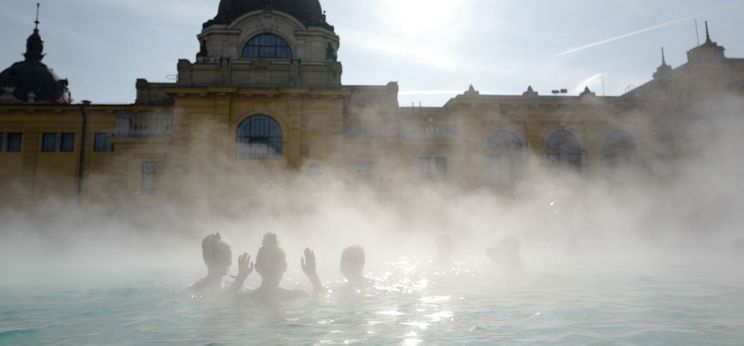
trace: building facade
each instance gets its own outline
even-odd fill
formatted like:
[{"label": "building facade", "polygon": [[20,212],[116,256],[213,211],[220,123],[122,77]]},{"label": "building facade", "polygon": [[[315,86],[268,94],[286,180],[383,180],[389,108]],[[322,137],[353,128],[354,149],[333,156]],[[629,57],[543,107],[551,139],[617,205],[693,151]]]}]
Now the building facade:
[{"label": "building facade", "polygon": [[342,64],[336,59],[341,40],[326,19],[318,0],[222,0],[215,18],[205,23],[198,37],[201,47],[194,60],[178,60],[178,77],[175,83],[156,83],[141,79],[136,81],[137,97],[133,104],[72,104],[68,84],[43,63],[43,43],[37,27],[29,38],[25,59],[0,73],[0,194],[5,204],[22,205],[43,198],[76,199],[84,203],[184,198],[187,186],[220,179],[214,175],[227,172],[248,177],[259,172],[280,172],[331,168],[377,184],[392,179],[450,184],[466,188],[492,187],[497,190],[509,190],[530,179],[560,172],[572,172],[588,177],[600,177],[625,168],[654,173],[658,163],[678,157],[675,142],[682,130],[674,130],[679,118],[702,116],[691,104],[732,95],[744,95],[744,59],[725,58],[724,48],[710,40],[688,52],[688,63],[675,69],[663,62],[650,82],[619,97],[599,97],[587,88],[580,96],[541,96],[530,87],[521,95],[482,95],[472,87],[440,107],[399,107],[397,83],[378,86],[341,85]]}]

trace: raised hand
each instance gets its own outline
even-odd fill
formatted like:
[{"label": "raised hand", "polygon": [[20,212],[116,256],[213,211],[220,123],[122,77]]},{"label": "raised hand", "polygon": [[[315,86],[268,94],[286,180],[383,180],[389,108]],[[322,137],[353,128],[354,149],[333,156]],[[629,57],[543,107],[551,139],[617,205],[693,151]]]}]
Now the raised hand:
[{"label": "raised hand", "polygon": [[238,257],[238,276],[235,277],[235,279],[230,288],[230,291],[236,293],[240,291],[245,281],[249,275],[253,272],[254,268],[254,263],[250,262],[251,257],[248,253],[244,253]]},{"label": "raised hand", "polygon": [[254,264],[251,260],[251,256],[247,253],[244,253],[238,257],[238,277],[242,278],[246,278],[253,272],[254,268]]},{"label": "raised hand", "polygon": [[307,248],[304,251],[304,257],[301,258],[301,266],[303,271],[308,277],[313,285],[315,294],[319,294],[325,292],[325,288],[322,284],[318,276],[317,271],[316,264],[316,260],[314,252],[311,249]]},{"label": "raised hand", "polygon": [[304,273],[309,276],[317,275],[316,261],[314,252],[307,247],[304,251],[304,257],[301,258],[301,266]]}]

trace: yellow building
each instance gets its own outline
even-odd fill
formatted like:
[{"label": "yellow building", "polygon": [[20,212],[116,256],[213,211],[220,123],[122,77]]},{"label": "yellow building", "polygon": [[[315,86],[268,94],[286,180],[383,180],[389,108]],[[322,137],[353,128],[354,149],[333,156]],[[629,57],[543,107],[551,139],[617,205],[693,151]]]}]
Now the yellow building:
[{"label": "yellow building", "polygon": [[37,28],[28,40],[26,58],[0,73],[0,185],[1,204],[18,206],[42,198],[78,199],[82,202],[148,200],[154,196],[175,199],[184,197],[190,183],[209,183],[218,171],[247,176],[259,171],[291,171],[306,167],[321,169],[328,167],[356,174],[360,179],[381,182],[394,178],[447,183],[466,188],[486,186],[507,189],[534,177],[563,168],[592,178],[626,166],[653,172],[657,161],[675,158],[674,132],[668,131],[678,113],[695,113],[687,105],[698,100],[711,100],[729,93],[744,94],[744,59],[726,59],[723,48],[710,40],[688,52],[688,63],[674,70],[663,61],[652,81],[620,97],[598,97],[588,89],[579,96],[539,96],[531,87],[521,95],[481,95],[473,87],[441,107],[399,107],[397,83],[380,86],[347,86],[341,84],[342,64],[336,60],[340,39],[326,20],[318,0],[275,0],[272,5],[256,0],[221,0],[217,17],[207,22],[198,37],[201,48],[194,61],[179,60],[176,83],[136,82],[137,98],[134,104],[123,105],[71,104],[67,80],[61,80],[42,63],[43,44]]}]

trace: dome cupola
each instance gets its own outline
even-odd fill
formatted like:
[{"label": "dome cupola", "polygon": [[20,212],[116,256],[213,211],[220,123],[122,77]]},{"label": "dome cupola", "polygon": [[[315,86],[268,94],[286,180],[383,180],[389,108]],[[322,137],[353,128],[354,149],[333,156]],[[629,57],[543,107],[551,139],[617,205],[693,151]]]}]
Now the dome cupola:
[{"label": "dome cupola", "polygon": [[319,0],[221,0],[217,16],[204,24],[205,28],[215,24],[227,25],[244,14],[260,10],[271,10],[283,12],[290,15],[307,27],[320,27],[332,31],[335,29],[326,22],[326,17],[323,11]]},{"label": "dome cupola", "polygon": [[25,60],[14,64],[0,73],[0,103],[43,104],[71,104],[71,99],[67,80],[60,79],[51,69],[41,62],[44,57],[43,50],[43,42],[38,29],[38,3],[37,12],[36,26],[32,34],[28,37],[26,47]]},{"label": "dome cupola", "polygon": [[191,87],[222,86],[253,88],[337,89],[341,87],[342,66],[338,59],[338,50],[340,46],[340,38],[326,21],[319,0],[221,0],[217,16],[206,24],[198,37],[200,49],[193,64],[184,58],[178,62],[178,85]]}]

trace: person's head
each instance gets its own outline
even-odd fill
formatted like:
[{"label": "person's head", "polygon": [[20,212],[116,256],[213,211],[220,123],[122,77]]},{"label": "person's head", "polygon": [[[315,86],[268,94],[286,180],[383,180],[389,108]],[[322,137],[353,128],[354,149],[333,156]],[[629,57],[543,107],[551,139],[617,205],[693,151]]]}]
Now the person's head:
[{"label": "person's head", "polygon": [[435,241],[437,250],[437,256],[440,258],[449,258],[453,251],[453,245],[452,240],[448,234],[442,234],[437,237]]},{"label": "person's head", "polygon": [[365,253],[362,247],[357,245],[346,248],[342,253],[340,264],[340,269],[345,278],[350,282],[359,280],[363,278],[363,271],[365,263]]},{"label": "person's head", "polygon": [[260,248],[256,257],[255,268],[256,272],[260,274],[262,278],[264,286],[272,286],[274,287],[279,285],[287,268],[286,256],[283,250],[279,247],[279,243],[275,234],[271,233],[267,233],[263,238],[262,247]]},{"label": "person's head", "polygon": [[220,233],[216,233],[205,237],[202,242],[203,258],[211,274],[226,275],[229,268],[232,262],[232,255],[230,246],[223,240]]}]

